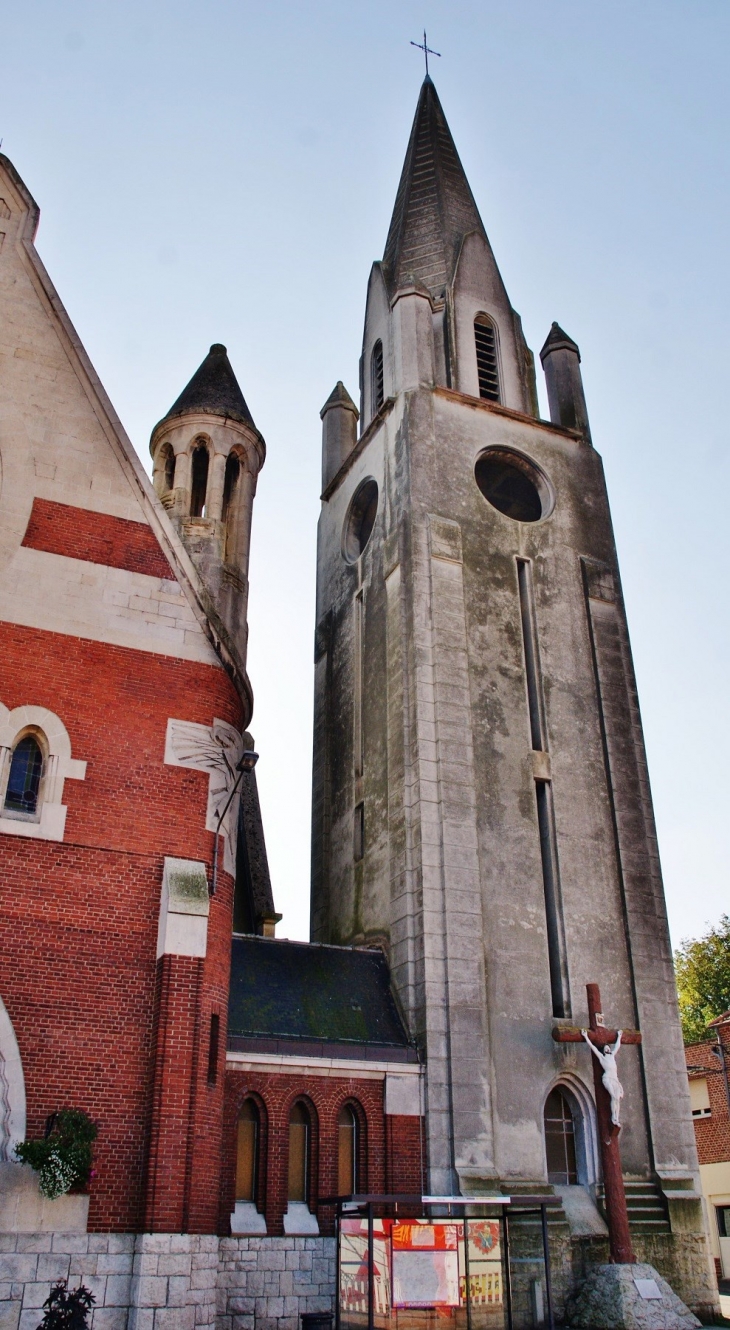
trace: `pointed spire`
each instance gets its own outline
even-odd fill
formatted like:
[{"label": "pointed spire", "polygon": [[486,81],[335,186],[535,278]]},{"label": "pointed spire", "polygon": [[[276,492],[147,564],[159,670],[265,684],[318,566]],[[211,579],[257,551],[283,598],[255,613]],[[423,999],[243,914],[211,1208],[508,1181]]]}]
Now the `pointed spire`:
[{"label": "pointed spire", "polygon": [[229,361],[226,347],[221,344],[213,344],[208,354],[170,409],[163,420],[195,412],[217,415],[232,419],[255,428],[254,422]]},{"label": "pointed spire", "polygon": [[437,299],[451,280],[461,241],[468,232],[476,231],[487,237],[433,82],[427,74],[422,85],[382,262],[391,294],[400,287],[415,281],[423,284]]},{"label": "pointed spire", "polygon": [[541,359],[544,363],[545,357],[550,353],[558,349],[567,349],[572,351],[577,355],[580,362],[580,352],[578,346],[560,326],[556,321],[553,321],[549,334],[540,352]]}]

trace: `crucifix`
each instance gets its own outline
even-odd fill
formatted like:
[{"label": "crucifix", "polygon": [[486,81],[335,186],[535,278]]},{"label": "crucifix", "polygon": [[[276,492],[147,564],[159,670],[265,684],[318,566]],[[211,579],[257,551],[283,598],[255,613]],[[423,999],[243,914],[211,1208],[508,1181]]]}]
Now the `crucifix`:
[{"label": "crucifix", "polygon": [[425,59],[426,74],[427,78],[429,74],[428,65],[428,55],[431,54],[440,58],[442,54],[427,46],[426,32],[424,28],[423,39],[423,43],[417,43],[412,40],[410,44],[423,51]]},{"label": "crucifix", "polygon": [[599,1141],[604,1181],[606,1215],[609,1231],[611,1260],[615,1263],[635,1263],[629,1226],[619,1147],[619,1109],[623,1091],[618,1078],[615,1058],[621,1044],[640,1044],[642,1036],[638,1030],[613,1030],[605,1027],[598,984],[591,983],[586,985],[590,1027],[587,1031],[572,1027],[554,1028],[553,1039],[557,1042],[586,1042],[591,1048]]}]

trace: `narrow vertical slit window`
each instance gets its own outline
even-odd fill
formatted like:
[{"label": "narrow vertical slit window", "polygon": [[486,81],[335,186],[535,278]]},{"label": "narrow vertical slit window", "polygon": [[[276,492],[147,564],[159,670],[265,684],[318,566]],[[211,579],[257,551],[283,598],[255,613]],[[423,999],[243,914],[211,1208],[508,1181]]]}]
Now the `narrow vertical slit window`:
[{"label": "narrow vertical slit window", "polygon": [[364,803],[360,802],[354,809],[353,846],[353,855],[356,862],[362,860],[364,856],[364,840],[365,836],[364,817]]},{"label": "narrow vertical slit window", "polygon": [[259,1115],[257,1107],[253,1100],[247,1098],[242,1105],[237,1125],[236,1186],[236,1201],[256,1203],[259,1144]]},{"label": "narrow vertical slit window", "polygon": [[543,708],[538,646],[535,619],[531,564],[524,560],[517,560],[521,621],[523,638],[531,740],[533,751],[547,751]]},{"label": "narrow vertical slit window", "polygon": [[168,492],[174,488],[175,464],[176,464],[175,454],[171,446],[168,445],[165,453],[164,468],[164,479],[165,491]]},{"label": "narrow vertical slit window", "polygon": [[216,1085],[218,1074],[220,1027],[220,1018],[218,1014],[212,1013],[210,1020],[207,1081],[209,1085]]},{"label": "narrow vertical slit window", "polygon": [[363,614],[364,610],[362,589],[355,595],[354,610],[354,736],[354,773],[356,777],[362,776],[364,768],[363,719]]},{"label": "narrow vertical slit window", "polygon": [[296,1103],[291,1109],[289,1126],[288,1201],[308,1204],[309,1179],[310,1123],[308,1112],[302,1103]]},{"label": "narrow vertical slit window", "polygon": [[356,1194],[358,1190],[357,1164],[358,1148],[358,1120],[352,1105],[343,1105],[338,1118],[338,1196],[347,1196]]},{"label": "narrow vertical slit window", "polygon": [[384,366],[382,341],[378,340],[373,347],[371,359],[371,381],[372,403],[372,414],[375,415],[383,404],[384,396]]},{"label": "narrow vertical slit window", "polygon": [[191,497],[190,512],[191,517],[205,516],[209,463],[208,451],[204,443],[200,443],[196,447],[192,455]]},{"label": "narrow vertical slit window", "polygon": [[496,339],[494,326],[486,316],[478,315],[474,323],[475,344],[480,398],[499,403],[500,397]]},{"label": "narrow vertical slit window", "polygon": [[233,536],[233,529],[235,522],[236,497],[240,471],[240,463],[238,457],[231,452],[226,461],[222,506],[221,519],[225,529],[225,557],[230,562],[232,548],[235,543]]},{"label": "narrow vertical slit window", "polygon": [[538,779],[535,783],[545,903],[550,977],[553,1017],[567,1018],[571,1015],[557,851],[552,798],[551,782]]}]

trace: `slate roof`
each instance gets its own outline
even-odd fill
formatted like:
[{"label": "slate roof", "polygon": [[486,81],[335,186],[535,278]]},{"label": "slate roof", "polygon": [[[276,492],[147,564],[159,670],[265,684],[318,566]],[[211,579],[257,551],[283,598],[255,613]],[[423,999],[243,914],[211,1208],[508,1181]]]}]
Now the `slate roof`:
[{"label": "slate roof", "polygon": [[159,423],[190,412],[203,412],[232,419],[256,428],[227,355],[227,348],[221,344],[212,344],[208,354],[163,419]]},{"label": "slate roof", "polygon": [[299,1051],[329,1056],[417,1062],[416,1050],[411,1046],[391,989],[388,964],[381,951],[312,944],[252,936],[233,936],[229,1009],[229,1048],[281,1052]]},{"label": "slate roof", "polygon": [[383,263],[386,279],[391,293],[413,280],[425,286],[434,297],[439,297],[452,278],[460,244],[466,234],[475,231],[487,236],[432,80],[427,76],[422,85],[385,248]]}]

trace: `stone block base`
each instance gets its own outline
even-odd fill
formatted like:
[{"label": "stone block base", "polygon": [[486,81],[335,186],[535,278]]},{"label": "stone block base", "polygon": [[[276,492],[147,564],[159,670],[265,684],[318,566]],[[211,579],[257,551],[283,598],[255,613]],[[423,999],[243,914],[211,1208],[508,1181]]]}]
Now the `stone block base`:
[{"label": "stone block base", "polygon": [[572,1330],[690,1330],[700,1327],[700,1322],[673,1291],[668,1284],[651,1265],[643,1263],[634,1265],[614,1264],[599,1265],[592,1269],[576,1294],[567,1301],[566,1320]]},{"label": "stone block base", "polygon": [[42,1305],[55,1281],[67,1278],[72,1288],[84,1283],[96,1299],[91,1319],[91,1330],[255,1330],[299,1330],[301,1312],[334,1312],[335,1286],[335,1239],[323,1237],[229,1237],[171,1234],[86,1234],[43,1233],[0,1234],[0,1330],[35,1330],[42,1318]]}]

